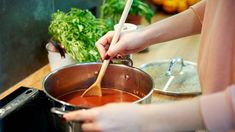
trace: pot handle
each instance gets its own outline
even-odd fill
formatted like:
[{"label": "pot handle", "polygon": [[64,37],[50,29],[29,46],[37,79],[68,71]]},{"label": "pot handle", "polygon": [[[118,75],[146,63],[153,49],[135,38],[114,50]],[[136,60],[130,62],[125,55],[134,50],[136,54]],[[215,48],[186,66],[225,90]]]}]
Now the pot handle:
[{"label": "pot handle", "polygon": [[68,112],[66,112],[64,107],[59,108],[55,107],[53,107],[49,110],[53,113],[56,114],[60,117],[61,117],[66,113]]},{"label": "pot handle", "polygon": [[[81,125],[79,125],[79,128],[75,126],[78,126],[75,124],[79,123],[80,124],[84,122],[69,121],[68,123],[67,121],[68,126],[68,130],[69,128],[68,132],[82,132]],[[52,113],[57,115],[62,118],[65,113],[69,112],[70,111],[65,111],[65,107],[63,105],[61,108],[53,107],[50,109]]]},{"label": "pot handle", "polygon": [[182,58],[175,58],[171,60],[167,71],[166,72],[166,76],[174,76],[178,74],[182,71],[184,66],[185,66],[184,62]]},{"label": "pot handle", "polygon": [[[112,64],[123,64],[130,67],[133,67],[133,62],[130,56],[132,55],[128,55],[120,58],[112,58],[110,62]],[[102,60],[98,60],[97,62],[102,62]]]},{"label": "pot handle", "polygon": [[133,62],[129,55],[128,56],[121,58],[113,58],[111,61],[111,63],[116,64],[123,64],[128,66],[133,67]]}]

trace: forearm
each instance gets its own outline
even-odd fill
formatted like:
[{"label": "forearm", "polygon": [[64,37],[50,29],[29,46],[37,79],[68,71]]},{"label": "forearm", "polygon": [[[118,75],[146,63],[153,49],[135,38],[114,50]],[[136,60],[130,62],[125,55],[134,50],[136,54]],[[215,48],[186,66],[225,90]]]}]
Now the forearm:
[{"label": "forearm", "polygon": [[203,129],[204,127],[199,105],[199,100],[200,99],[196,98],[191,100],[182,101],[160,105],[151,105],[143,106],[145,111],[146,116],[148,120],[149,127],[145,127],[149,129],[145,131],[186,131]]},{"label": "forearm", "polygon": [[201,25],[200,21],[192,9],[188,9],[188,10],[173,16],[160,21],[153,24],[143,29],[143,37],[148,45],[167,41],[183,37],[200,33],[201,31]]},{"label": "forearm", "polygon": [[221,92],[213,93],[215,94],[205,95],[200,98],[200,102],[201,112],[206,126],[209,131],[218,131],[222,132],[233,131],[235,130],[235,101],[234,103],[235,97],[235,85],[232,85],[225,90]]},{"label": "forearm", "polygon": [[229,87],[224,91],[208,95],[204,95],[190,100],[180,101],[172,103],[164,104],[152,104],[144,106],[143,111],[145,119],[148,121],[146,128],[148,128],[147,132],[148,131],[187,131],[204,129],[205,128],[210,131],[230,131],[235,130],[235,102],[234,104],[235,96],[235,85]]}]

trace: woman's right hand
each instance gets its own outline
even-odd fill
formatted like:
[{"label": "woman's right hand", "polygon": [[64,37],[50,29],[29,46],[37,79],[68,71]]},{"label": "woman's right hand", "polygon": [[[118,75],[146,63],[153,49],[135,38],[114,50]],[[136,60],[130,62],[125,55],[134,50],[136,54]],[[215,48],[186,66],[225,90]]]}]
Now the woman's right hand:
[{"label": "woman's right hand", "polygon": [[140,51],[146,48],[147,47],[147,43],[146,45],[142,32],[138,30],[130,32],[122,32],[117,43],[111,47],[110,46],[112,39],[114,35],[114,31],[111,31],[109,32],[98,40],[96,43],[96,47],[97,47],[102,59],[105,59],[105,56],[108,55],[112,58],[118,55],[124,56],[126,55]]}]

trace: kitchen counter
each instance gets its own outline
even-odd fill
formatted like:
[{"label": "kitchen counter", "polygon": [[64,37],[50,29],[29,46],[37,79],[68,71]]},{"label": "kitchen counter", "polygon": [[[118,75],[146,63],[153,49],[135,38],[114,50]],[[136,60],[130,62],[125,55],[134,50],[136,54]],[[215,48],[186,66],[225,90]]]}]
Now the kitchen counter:
[{"label": "kitchen counter", "polygon": [[[156,61],[175,58],[176,57],[181,57],[185,60],[190,61],[197,62],[197,56],[199,39],[199,35],[194,35],[196,36],[192,36],[179,39],[159,44],[149,47],[147,51],[145,52],[137,53],[132,55],[132,58],[134,63],[134,67],[138,67],[142,65],[143,64],[151,62]],[[23,86],[35,88],[42,90],[42,81],[45,76],[50,72],[50,68],[49,64],[47,64],[18,83],[10,88],[6,91],[0,95],[0,99],[4,98],[6,96],[21,86]],[[186,99],[192,98],[192,96],[180,96],[182,97],[176,96],[170,96],[164,95],[154,92],[152,100],[153,103],[159,103],[167,101],[172,101]]]}]

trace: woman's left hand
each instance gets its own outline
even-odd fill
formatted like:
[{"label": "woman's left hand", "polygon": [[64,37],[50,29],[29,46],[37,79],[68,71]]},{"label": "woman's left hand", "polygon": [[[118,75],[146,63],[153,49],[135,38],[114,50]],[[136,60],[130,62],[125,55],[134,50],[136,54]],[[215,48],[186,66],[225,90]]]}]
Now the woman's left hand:
[{"label": "woman's left hand", "polygon": [[110,104],[100,107],[93,108],[86,110],[79,110],[67,113],[63,116],[66,120],[67,121],[82,121],[84,122],[81,127],[84,131],[104,131],[115,132],[119,131],[126,132],[134,131],[136,132],[140,131],[144,131],[144,126],[146,127],[144,124],[143,110],[144,110],[141,105],[137,104],[127,103],[118,103],[114,104]]}]

